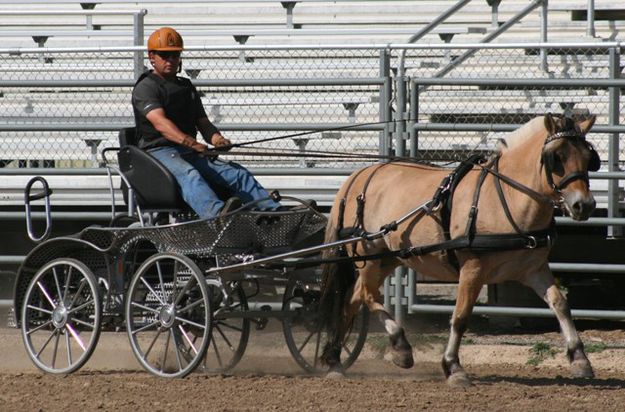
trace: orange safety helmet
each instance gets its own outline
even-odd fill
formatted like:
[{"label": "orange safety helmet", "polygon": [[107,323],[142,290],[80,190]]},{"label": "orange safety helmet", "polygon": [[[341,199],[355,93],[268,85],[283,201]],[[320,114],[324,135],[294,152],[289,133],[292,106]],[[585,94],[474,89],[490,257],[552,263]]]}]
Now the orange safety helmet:
[{"label": "orange safety helmet", "polygon": [[183,40],[181,36],[177,31],[170,27],[162,27],[153,32],[149,37],[147,47],[149,51],[183,51]]}]

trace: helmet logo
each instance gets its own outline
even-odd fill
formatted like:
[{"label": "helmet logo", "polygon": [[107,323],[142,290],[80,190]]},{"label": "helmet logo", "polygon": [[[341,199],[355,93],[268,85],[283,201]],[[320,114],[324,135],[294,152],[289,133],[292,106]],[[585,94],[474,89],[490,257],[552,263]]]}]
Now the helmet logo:
[{"label": "helmet logo", "polygon": [[175,36],[171,33],[167,33],[167,46],[170,46],[175,47],[176,45],[176,41]]}]

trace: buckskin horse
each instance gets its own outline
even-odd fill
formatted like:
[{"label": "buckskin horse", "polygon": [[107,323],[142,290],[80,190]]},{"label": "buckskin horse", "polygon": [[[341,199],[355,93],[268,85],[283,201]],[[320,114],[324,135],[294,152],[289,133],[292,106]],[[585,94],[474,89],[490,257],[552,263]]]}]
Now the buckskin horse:
[{"label": "buckskin horse", "polygon": [[[558,208],[575,220],[587,220],[595,207],[595,201],[589,189],[588,171],[597,171],[600,166],[599,156],[585,136],[594,123],[595,115],[583,120],[548,114],[536,118],[507,135],[492,156],[481,161],[466,161],[450,173],[450,168],[404,162],[379,163],[356,171],[346,181],[337,194],[326,231],[326,244],[359,233],[363,240],[324,252],[324,275],[321,319],[328,331],[328,339],[320,359],[329,366],[329,374],[342,374],[340,355],[342,343],[354,315],[362,304],[378,316],[389,336],[393,362],[400,367],[409,368],[414,364],[412,349],[405,336],[403,327],[395,321],[380,302],[380,288],[385,278],[398,266],[405,265],[426,276],[446,281],[458,281],[457,299],[450,323],[450,335],[442,360],[442,367],[449,386],[462,387],[472,384],[460,363],[459,346],[482,285],[514,280],[532,288],[555,313],[564,339],[572,373],[576,377],[593,377],[593,371],[573,322],[567,301],[558,288],[548,265],[548,255],[555,236],[554,208]],[[379,236],[366,236],[369,230],[378,230]]]}]

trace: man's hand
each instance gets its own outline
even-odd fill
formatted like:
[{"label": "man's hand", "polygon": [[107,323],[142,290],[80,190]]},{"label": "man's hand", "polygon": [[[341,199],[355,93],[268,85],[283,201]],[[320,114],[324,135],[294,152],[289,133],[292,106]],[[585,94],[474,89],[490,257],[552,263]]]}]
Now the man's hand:
[{"label": "man's hand", "polygon": [[227,151],[231,149],[232,145],[231,141],[228,139],[224,138],[221,134],[215,133],[212,137],[211,142],[216,149],[218,150],[222,150]]}]

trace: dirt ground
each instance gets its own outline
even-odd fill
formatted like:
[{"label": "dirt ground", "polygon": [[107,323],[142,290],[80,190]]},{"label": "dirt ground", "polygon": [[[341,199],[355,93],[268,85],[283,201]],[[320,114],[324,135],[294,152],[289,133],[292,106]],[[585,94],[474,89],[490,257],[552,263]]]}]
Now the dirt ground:
[{"label": "dirt ground", "polygon": [[516,325],[504,325],[484,319],[475,319],[461,349],[461,360],[475,385],[465,390],[451,389],[445,384],[439,364],[447,333],[445,316],[421,316],[406,323],[409,339],[414,346],[415,367],[403,371],[384,359],[386,339],[374,322],[365,349],[344,380],[336,380],[305,374],[290,357],[276,320],[266,330],[253,332],[247,352],[235,370],[226,375],[210,375],[195,373],[184,379],[170,380],[154,377],[143,371],[133,356],[125,333],[104,333],[91,360],[78,372],[66,377],[44,375],[35,368],[26,355],[18,329],[0,329],[0,411],[48,411],[65,410],[174,411],[195,409],[221,411],[265,410],[270,411],[309,410],[350,411],[362,410],[495,411],[551,411],[572,410],[621,411],[625,402],[625,333],[621,325],[587,322],[579,327],[597,377],[586,380],[570,378],[560,336],[555,331],[529,331]]}]

